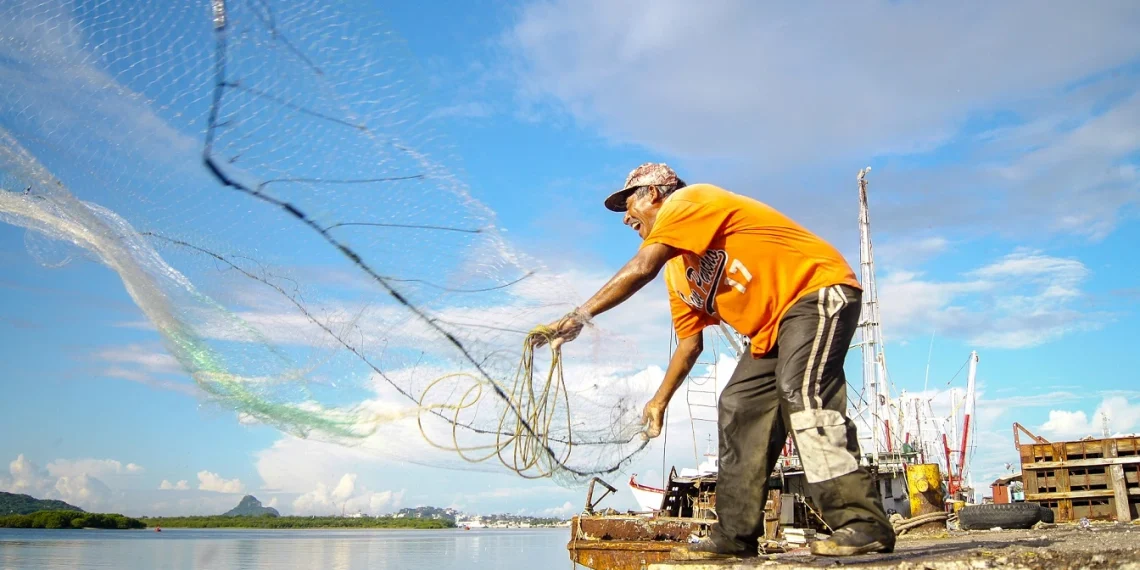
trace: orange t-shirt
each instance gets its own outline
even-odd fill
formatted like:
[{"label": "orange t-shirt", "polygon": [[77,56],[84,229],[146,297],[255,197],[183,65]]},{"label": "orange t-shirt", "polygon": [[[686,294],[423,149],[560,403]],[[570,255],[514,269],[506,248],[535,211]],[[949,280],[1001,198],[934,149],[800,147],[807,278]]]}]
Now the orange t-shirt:
[{"label": "orange t-shirt", "polygon": [[669,290],[672,317],[679,339],[699,333],[705,327],[723,321],[750,338],[752,353],[758,356],[767,353],[774,344],[779,321],[795,302],[806,294],[831,285],[844,284],[862,289],[851,267],[834,247],[768,205],[709,184],[695,184],[678,190],[668,197],[659,211],[654,226],[641,247],[659,242],[681,250],[683,254],[669,260],[665,267],[665,280]]}]

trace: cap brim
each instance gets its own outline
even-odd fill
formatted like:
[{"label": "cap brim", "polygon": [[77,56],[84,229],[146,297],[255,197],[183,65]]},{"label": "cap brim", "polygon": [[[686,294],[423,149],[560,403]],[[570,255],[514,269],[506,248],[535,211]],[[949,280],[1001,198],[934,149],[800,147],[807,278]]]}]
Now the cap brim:
[{"label": "cap brim", "polygon": [[623,189],[613,193],[604,202],[606,208],[615,212],[623,212],[627,211],[627,198],[636,190],[633,188],[629,188],[627,189]]}]

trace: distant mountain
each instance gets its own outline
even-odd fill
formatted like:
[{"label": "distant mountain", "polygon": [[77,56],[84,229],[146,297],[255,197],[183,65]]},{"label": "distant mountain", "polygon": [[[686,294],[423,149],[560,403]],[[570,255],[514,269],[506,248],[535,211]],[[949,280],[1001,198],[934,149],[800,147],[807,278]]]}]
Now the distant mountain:
[{"label": "distant mountain", "polygon": [[275,517],[279,516],[279,512],[275,509],[271,507],[264,507],[261,502],[251,495],[246,495],[241,500],[237,506],[223,514],[223,516],[256,516],[269,515]]},{"label": "distant mountain", "polygon": [[29,514],[41,511],[57,511],[64,510],[69,511],[86,512],[80,508],[58,500],[40,500],[24,494],[14,494],[0,491],[0,515],[17,514]]},{"label": "distant mountain", "polygon": [[454,509],[449,508],[444,509],[428,506],[423,506],[412,508],[404,508],[398,511],[395,518],[418,518],[455,521],[459,513]]}]

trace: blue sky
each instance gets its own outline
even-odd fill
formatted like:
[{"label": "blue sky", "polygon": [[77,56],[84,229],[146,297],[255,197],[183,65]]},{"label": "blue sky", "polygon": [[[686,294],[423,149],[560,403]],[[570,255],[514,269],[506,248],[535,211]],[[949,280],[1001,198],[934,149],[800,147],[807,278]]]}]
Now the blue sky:
[{"label": "blue sky", "polygon": [[[377,2],[348,9],[350,18],[377,23],[396,40],[383,63],[411,81],[391,90],[400,116],[418,119],[404,134],[443,163],[489,211],[511,245],[586,296],[637,249],[637,237],[600,203],[637,163],[666,160],[687,180],[715,183],[773,204],[835,243],[854,265],[858,259],[856,172],[870,165],[872,219],[890,377],[899,390],[922,391],[932,333],[929,390],[944,390],[972,349],[979,351],[979,443],[973,463],[977,482],[990,481],[1016,459],[1009,426],[1016,421],[1051,439],[1099,434],[1104,411],[1114,432],[1140,431],[1140,394],[1128,363],[1140,293],[1138,204],[1140,200],[1140,12],[1128,2],[1039,9],[1018,1],[991,7],[866,1],[823,12],[806,6],[776,11],[743,1],[702,8],[690,3],[506,2],[487,1],[416,6]],[[584,501],[584,488],[529,481],[493,469],[476,472],[415,464],[415,452],[387,440],[356,449],[296,439],[265,425],[242,422],[232,410],[206,404],[166,350],[113,270],[85,258],[50,269],[63,250],[15,225],[0,225],[0,343],[6,363],[0,427],[0,487],[133,514],[220,513],[248,492],[288,513],[336,512],[344,505],[375,513],[423,503],[485,512],[571,513]],[[252,227],[275,229],[272,214],[228,193],[178,214],[182,199],[212,182],[196,160],[209,60],[194,50],[210,40],[196,4],[162,17],[174,34],[140,34],[142,45],[173,45],[169,72],[148,76],[114,54],[137,54],[131,41],[99,41],[107,6],[51,13],[3,3],[16,27],[39,16],[87,23],[76,44],[44,34],[28,36],[61,47],[62,60],[105,75],[61,77],[19,66],[16,41],[1,42],[0,71],[20,88],[0,99],[0,124],[34,147],[46,137],[39,158],[79,196],[120,212],[134,223],[256,248],[298,267],[321,267],[329,260],[309,241],[236,229],[248,217]],[[65,109],[97,125],[141,125],[138,109],[122,115],[109,103],[71,96],[107,76],[152,98],[155,117],[133,148],[108,129],[106,143],[68,145]],[[651,380],[666,361],[667,321],[659,282],[597,325],[626,335],[639,349],[635,364]],[[693,461],[688,421],[676,412],[666,462],[687,465]],[[651,481],[660,477],[663,443],[659,440],[612,484],[635,472]],[[303,166],[317,170],[328,162],[366,163],[346,144],[343,155]],[[373,243],[377,255],[400,255],[401,245]],[[359,80],[364,88],[387,89],[381,78]],[[847,369],[857,382],[859,355],[853,351]],[[395,457],[377,452],[377,445],[398,448]],[[435,250],[441,263],[461,262]],[[616,505],[633,506],[624,490]],[[384,214],[382,203],[359,206]],[[132,37],[112,27],[109,38]]]}]

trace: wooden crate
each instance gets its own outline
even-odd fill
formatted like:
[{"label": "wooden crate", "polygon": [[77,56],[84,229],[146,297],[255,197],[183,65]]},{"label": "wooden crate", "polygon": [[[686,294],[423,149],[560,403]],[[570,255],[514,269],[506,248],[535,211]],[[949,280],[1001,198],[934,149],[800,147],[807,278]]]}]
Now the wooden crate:
[{"label": "wooden crate", "polygon": [[1130,521],[1140,517],[1140,436],[1051,443],[1031,443],[1020,446],[1025,499],[1052,508],[1057,522],[1071,522],[1081,519]]}]

